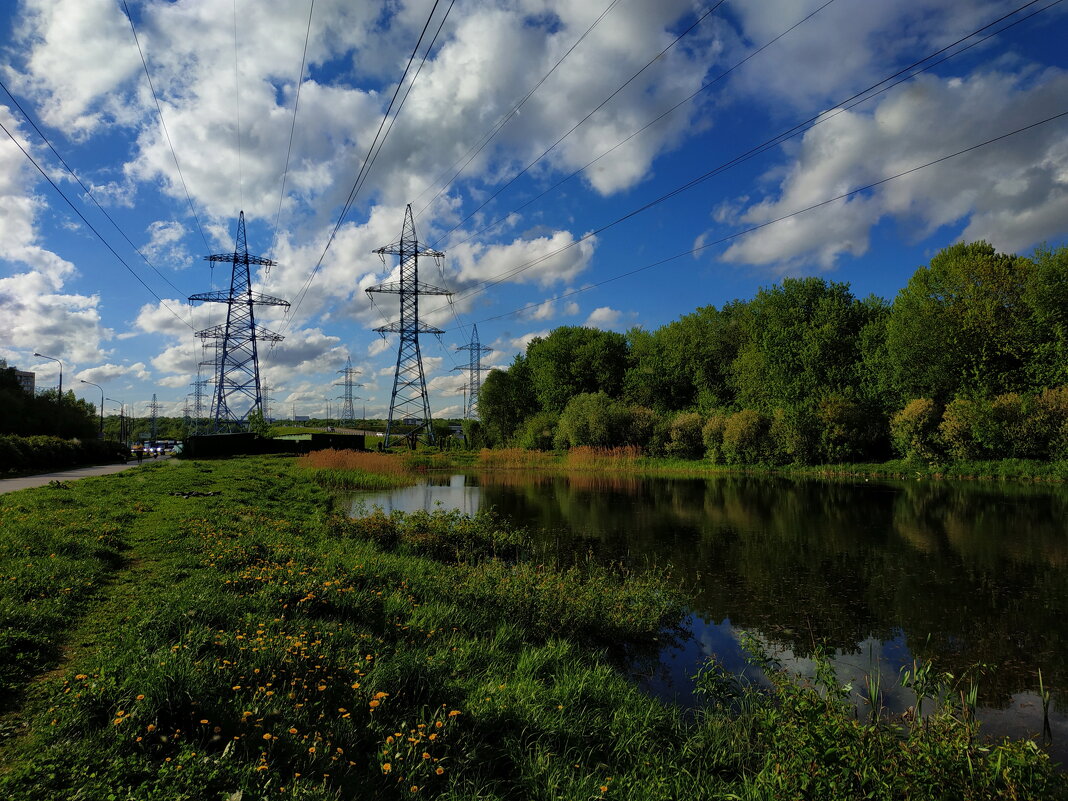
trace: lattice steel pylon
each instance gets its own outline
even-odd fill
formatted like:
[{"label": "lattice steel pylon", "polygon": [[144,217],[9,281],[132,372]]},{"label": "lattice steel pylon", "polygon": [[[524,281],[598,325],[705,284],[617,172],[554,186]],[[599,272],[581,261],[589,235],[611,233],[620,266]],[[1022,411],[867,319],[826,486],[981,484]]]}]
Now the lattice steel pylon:
[{"label": "lattice steel pylon", "polygon": [[197,332],[196,336],[202,339],[216,339],[219,343],[219,354],[216,361],[215,393],[213,400],[213,432],[233,428],[245,428],[249,412],[261,407],[262,401],[257,341],[279,342],[283,337],[256,324],[254,310],[255,305],[290,307],[287,301],[252,291],[250,265],[271,267],[276,263],[268,259],[248,254],[244,214],[242,210],[239,217],[234,253],[207,255],[206,261],[231,263],[232,273],[229,291],[216,291],[191,295],[188,302],[218,302],[228,304],[226,322]]},{"label": "lattice steel pylon", "polygon": [[489,353],[494,349],[480,344],[478,336],[477,326],[472,326],[472,332],[470,344],[454,348],[459,351],[469,351],[469,366],[455,366],[454,370],[468,370],[468,381],[465,387],[467,391],[464,418],[469,419],[478,419],[478,399],[481,383],[481,375],[487,368],[482,367],[481,360],[482,354]]},{"label": "lattice steel pylon", "polygon": [[150,414],[150,437],[152,442],[157,441],[158,423],[158,419],[159,405],[157,401],[157,394],[153,392],[152,400],[148,407]]},{"label": "lattice steel pylon", "polygon": [[342,380],[333,385],[343,387],[343,395],[336,398],[343,403],[339,416],[341,420],[345,420],[354,425],[355,417],[353,402],[354,397],[352,388],[363,385],[353,381],[354,376],[359,374],[360,370],[351,366],[351,357],[348,357],[345,369],[336,371],[343,376]]},{"label": "lattice steel pylon", "polygon": [[418,263],[420,258],[432,257],[436,260],[444,259],[444,253],[419,247],[410,203],[406,209],[401,240],[372,252],[382,255],[389,254],[399,256],[399,281],[386,283],[366,289],[368,293],[398,294],[400,303],[400,320],[375,329],[379,333],[399,333],[400,337],[394,382],[384,443],[384,447],[389,447],[395,415],[417,419],[418,423],[408,434],[413,439],[425,429],[427,439],[432,445],[434,436],[419,343],[419,333],[440,334],[444,332],[419,321],[419,295],[451,295],[451,291],[419,282]]}]

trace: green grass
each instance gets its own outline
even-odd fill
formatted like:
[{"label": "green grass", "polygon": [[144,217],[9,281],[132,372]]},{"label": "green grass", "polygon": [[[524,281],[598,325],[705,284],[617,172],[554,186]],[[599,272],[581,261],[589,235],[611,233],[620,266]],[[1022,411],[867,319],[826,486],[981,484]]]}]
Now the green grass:
[{"label": "green grass", "polygon": [[[826,686],[809,686],[775,671],[773,689],[726,693],[730,678],[704,679],[710,703],[692,716],[645,696],[618,669],[679,619],[681,608],[668,578],[588,563],[556,565],[519,533],[490,516],[467,517],[451,512],[369,516],[356,522],[331,513],[329,494],[289,459],[251,458],[201,463],[174,460],[142,470],[0,496],[0,561],[5,605],[28,604],[26,622],[12,613],[4,622],[43,646],[0,648],[11,708],[0,729],[10,735],[0,748],[0,797],[24,799],[329,799],[433,797],[447,799],[1065,798],[1066,782],[1030,743],[982,744],[971,722],[944,703],[926,725],[909,728],[884,721],[863,726]],[[57,588],[78,587],[50,602]]]},{"label": "green grass", "polygon": [[320,468],[316,469],[307,469],[307,473],[312,480],[324,487],[332,489],[351,490],[385,490],[412,485],[418,480],[416,476],[389,475],[356,468],[346,469]]}]

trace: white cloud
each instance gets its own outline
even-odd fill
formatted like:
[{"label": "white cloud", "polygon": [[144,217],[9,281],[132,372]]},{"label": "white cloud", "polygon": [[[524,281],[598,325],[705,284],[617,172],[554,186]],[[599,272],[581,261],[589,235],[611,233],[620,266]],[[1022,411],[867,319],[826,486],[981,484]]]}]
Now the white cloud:
[{"label": "white cloud", "polygon": [[595,308],[590,314],[584,324],[588,327],[610,328],[617,324],[622,314],[619,310],[616,310],[606,306]]},{"label": "white cloud", "polygon": [[588,267],[596,246],[596,236],[578,242],[568,231],[557,231],[551,235],[528,239],[518,238],[505,245],[487,245],[479,243],[466,243],[455,246],[450,253],[461,284],[472,284],[488,280],[506,280],[519,283],[535,283],[546,286],[556,283],[569,283]]},{"label": "white cloud", "polygon": [[141,380],[147,380],[151,378],[151,374],[143,362],[139,362],[127,365],[108,363],[82,370],[76,374],[76,378],[103,385],[125,378],[135,378]]},{"label": "white cloud", "polygon": [[[944,226],[964,224],[961,237],[968,240],[985,239],[1004,251],[1017,252],[1059,232],[1068,213],[1068,146],[1063,123],[1053,123],[882,185],[871,191],[771,225],[738,240],[722,256],[727,261],[789,268],[811,261],[828,270],[844,252],[859,257],[868,251],[871,227],[890,216],[910,225],[918,239]],[[981,142],[1048,116],[1068,93],[1068,73],[1052,68],[1043,72],[981,72],[960,80],[925,76],[887,95],[873,110],[839,113],[806,134],[776,193],[748,207],[738,218],[742,226],[763,223]]]}]

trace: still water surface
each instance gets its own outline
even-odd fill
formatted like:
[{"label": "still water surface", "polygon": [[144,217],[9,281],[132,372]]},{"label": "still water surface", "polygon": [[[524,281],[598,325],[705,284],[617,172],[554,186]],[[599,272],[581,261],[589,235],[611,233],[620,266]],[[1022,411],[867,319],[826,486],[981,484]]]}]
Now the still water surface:
[{"label": "still water surface", "polygon": [[635,564],[670,565],[688,600],[687,637],[664,648],[641,681],[648,690],[665,699],[692,704],[692,675],[712,654],[732,670],[747,669],[738,634],[751,632],[793,670],[811,675],[814,643],[832,651],[839,678],[861,688],[865,675],[880,671],[888,709],[899,713],[915,702],[913,694],[898,684],[899,671],[918,657],[957,675],[980,663],[989,667],[980,681],[981,716],[989,733],[1042,737],[1042,709],[1037,693],[1039,668],[1053,695],[1051,754],[1064,766],[1068,760],[1068,487],[944,482],[834,481],[724,475],[707,479],[664,479],[499,472],[432,477],[422,486],[352,497],[353,510],[378,506],[387,511],[444,508],[473,513],[488,508],[566,550],[591,550],[599,557]]}]

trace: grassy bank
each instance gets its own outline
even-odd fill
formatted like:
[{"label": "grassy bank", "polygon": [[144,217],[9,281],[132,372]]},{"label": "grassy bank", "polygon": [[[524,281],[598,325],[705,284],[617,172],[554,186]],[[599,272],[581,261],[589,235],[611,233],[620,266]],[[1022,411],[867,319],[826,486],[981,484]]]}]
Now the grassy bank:
[{"label": "grassy bank", "polygon": [[[642,475],[661,475],[695,477],[722,474],[786,475],[819,477],[851,477],[976,480],[1068,481],[1068,461],[1048,462],[1015,459],[950,463],[943,465],[922,464],[899,459],[880,463],[850,463],[826,465],[787,465],[783,466],[718,464],[705,460],[647,457],[634,447],[610,448],[581,447],[562,452],[546,452],[521,449],[484,449],[479,453],[475,466],[490,469],[517,470],[551,470],[567,472],[618,472]],[[471,466],[468,460],[449,463],[447,454],[434,466],[464,468]]]},{"label": "grassy bank", "polygon": [[371,515],[356,522],[331,513],[329,496],[296,461],[282,457],[202,462],[173,461],[130,472],[0,496],[0,603],[4,631],[0,653],[7,707],[0,765],[0,796],[21,799],[327,799],[436,797],[445,799],[958,798],[1056,798],[1068,795],[1064,780],[1030,742],[982,743],[964,705],[956,708],[949,691],[926,725],[859,721],[831,684],[807,686],[778,673],[770,691],[743,687],[711,666],[700,681],[710,703],[692,716],[643,695],[618,670],[628,657],[647,652],[682,613],[668,578],[583,563],[556,567],[496,519],[445,513]]}]

